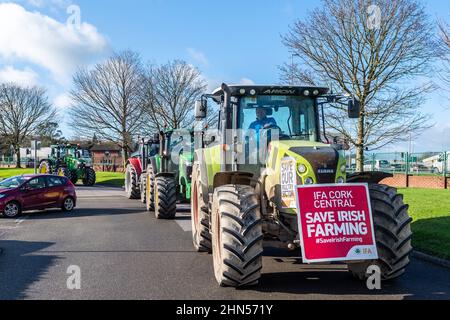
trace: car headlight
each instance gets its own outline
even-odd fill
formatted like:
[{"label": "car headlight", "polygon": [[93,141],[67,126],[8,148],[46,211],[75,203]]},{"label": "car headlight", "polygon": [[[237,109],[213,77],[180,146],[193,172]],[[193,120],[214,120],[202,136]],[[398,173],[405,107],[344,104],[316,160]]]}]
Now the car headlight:
[{"label": "car headlight", "polygon": [[299,164],[298,166],[298,170],[300,174],[303,174],[307,172],[307,169],[305,165],[303,164]]},{"label": "car headlight", "polygon": [[6,197],[6,195],[4,194],[0,194],[0,199],[2,199]]},{"label": "car headlight", "polygon": [[309,177],[305,179],[305,185],[310,185],[314,184],[314,180],[311,178]]},{"label": "car headlight", "polygon": [[339,184],[341,184],[345,183],[345,179],[343,177],[339,177],[337,180],[338,185]]},{"label": "car headlight", "polygon": [[341,173],[346,173],[347,168],[346,165],[342,165],[341,168]]}]

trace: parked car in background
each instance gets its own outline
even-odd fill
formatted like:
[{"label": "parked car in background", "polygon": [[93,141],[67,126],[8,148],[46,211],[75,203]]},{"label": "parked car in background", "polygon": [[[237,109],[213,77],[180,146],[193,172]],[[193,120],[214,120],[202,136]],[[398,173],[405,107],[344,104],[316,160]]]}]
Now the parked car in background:
[{"label": "parked car in background", "polygon": [[10,178],[0,182],[0,213],[7,218],[17,218],[23,211],[43,210],[53,208],[60,208],[64,211],[71,212],[76,206],[77,197],[74,185],[65,177],[49,175],[24,175]]},{"label": "parked car in background", "polygon": [[368,172],[371,171],[387,171],[389,172],[393,170],[393,168],[389,161],[385,160],[376,160],[372,161],[366,161],[364,164],[364,171]]}]

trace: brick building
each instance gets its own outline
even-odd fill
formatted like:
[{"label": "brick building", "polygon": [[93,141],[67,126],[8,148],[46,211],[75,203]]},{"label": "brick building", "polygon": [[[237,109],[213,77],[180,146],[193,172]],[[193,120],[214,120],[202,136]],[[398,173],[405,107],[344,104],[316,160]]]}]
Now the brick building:
[{"label": "brick building", "polygon": [[123,158],[121,153],[121,149],[117,146],[113,144],[106,143],[102,143],[93,146],[90,150],[91,151],[94,168],[96,171],[113,172],[124,172],[123,162]]}]

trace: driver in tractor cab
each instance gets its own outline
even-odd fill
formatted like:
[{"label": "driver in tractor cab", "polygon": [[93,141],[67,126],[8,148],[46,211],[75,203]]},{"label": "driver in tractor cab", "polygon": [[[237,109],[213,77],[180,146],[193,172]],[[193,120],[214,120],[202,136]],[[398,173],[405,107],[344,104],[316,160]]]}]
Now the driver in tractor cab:
[{"label": "driver in tractor cab", "polygon": [[272,110],[269,108],[265,108],[260,106],[256,108],[256,114],[257,120],[252,123],[249,128],[251,130],[255,130],[256,133],[260,133],[258,132],[263,129],[268,129],[272,127],[277,127],[277,123],[275,119],[267,116],[268,114],[270,115]]}]

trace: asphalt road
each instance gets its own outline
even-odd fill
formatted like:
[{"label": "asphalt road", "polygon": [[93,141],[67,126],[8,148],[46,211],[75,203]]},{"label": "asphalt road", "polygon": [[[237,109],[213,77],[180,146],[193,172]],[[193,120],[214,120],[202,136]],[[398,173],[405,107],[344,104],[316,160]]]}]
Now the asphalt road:
[{"label": "asphalt road", "polygon": [[[121,190],[104,188],[79,188],[79,207],[71,214],[54,211],[31,213],[19,220],[0,219],[0,247],[5,250],[0,256],[0,299],[213,299],[217,300],[316,299],[450,299],[450,270],[419,260],[413,260],[406,276],[392,283],[384,283],[381,291],[369,291],[364,284],[353,279],[342,265],[314,266],[301,265],[295,257],[290,256],[278,257],[282,252],[271,249],[266,251],[262,278],[259,286],[245,290],[218,287],[213,276],[211,255],[194,253],[192,247],[189,214],[184,207],[175,221],[157,221],[152,214],[146,213],[140,201],[131,201],[124,198]],[[71,290],[67,288],[68,270],[69,266],[78,266],[81,271],[81,290]]]}]

